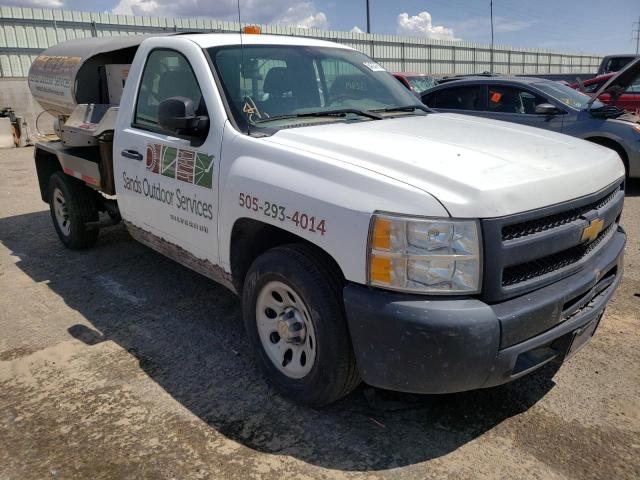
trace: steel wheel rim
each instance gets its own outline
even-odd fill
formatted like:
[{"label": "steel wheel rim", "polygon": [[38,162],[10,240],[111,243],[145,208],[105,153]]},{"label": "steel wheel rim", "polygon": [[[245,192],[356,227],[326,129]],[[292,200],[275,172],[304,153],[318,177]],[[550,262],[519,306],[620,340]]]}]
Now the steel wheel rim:
[{"label": "steel wheel rim", "polygon": [[64,196],[60,189],[55,188],[53,196],[54,206],[54,211],[56,220],[60,229],[65,236],[69,236],[71,229],[71,225],[68,210]]},{"label": "steel wheel rim", "polygon": [[[288,285],[279,281],[270,281],[262,287],[258,295],[256,303],[256,319],[258,332],[263,348],[274,366],[287,377],[295,379],[301,379],[309,373],[315,364],[317,347],[315,331],[308,308],[300,296]],[[303,328],[297,328],[301,322]]]}]

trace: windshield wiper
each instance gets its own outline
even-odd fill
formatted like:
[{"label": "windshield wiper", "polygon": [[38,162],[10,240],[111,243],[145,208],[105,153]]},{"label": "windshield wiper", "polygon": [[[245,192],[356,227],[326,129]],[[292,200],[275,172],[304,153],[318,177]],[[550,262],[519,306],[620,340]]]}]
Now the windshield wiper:
[{"label": "windshield wiper", "polygon": [[413,104],[415,105],[399,106],[381,109],[372,110],[372,112],[385,112],[383,113],[392,112],[412,112],[416,110],[421,110],[427,113],[431,113],[430,109],[424,105],[420,104]]},{"label": "windshield wiper", "polygon": [[315,117],[334,116],[344,116],[347,114],[354,114],[376,120],[380,120],[384,117],[372,111],[349,108],[342,109],[318,111],[274,116],[257,120],[252,123],[261,123],[276,120],[295,118]]}]

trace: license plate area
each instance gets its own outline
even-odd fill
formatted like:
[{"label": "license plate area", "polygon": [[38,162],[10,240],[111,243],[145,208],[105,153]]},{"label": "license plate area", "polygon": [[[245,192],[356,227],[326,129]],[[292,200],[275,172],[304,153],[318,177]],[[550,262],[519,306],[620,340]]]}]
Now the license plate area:
[{"label": "license plate area", "polygon": [[588,324],[574,331],[570,345],[565,356],[568,359],[585,346],[594,334],[601,320],[603,313],[601,312],[598,317]]}]

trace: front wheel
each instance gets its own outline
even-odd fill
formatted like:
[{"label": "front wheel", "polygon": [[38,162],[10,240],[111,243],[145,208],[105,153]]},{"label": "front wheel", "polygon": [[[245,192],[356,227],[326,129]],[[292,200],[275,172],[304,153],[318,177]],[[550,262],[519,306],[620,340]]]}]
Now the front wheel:
[{"label": "front wheel", "polygon": [[311,247],[294,244],[271,249],[253,262],[245,280],[242,298],[243,316],[248,336],[256,355],[257,363],[270,382],[285,396],[298,403],[315,406],[329,404],[347,394],[357,386],[360,381],[341,303],[341,288],[336,274],[327,267],[327,261]]}]

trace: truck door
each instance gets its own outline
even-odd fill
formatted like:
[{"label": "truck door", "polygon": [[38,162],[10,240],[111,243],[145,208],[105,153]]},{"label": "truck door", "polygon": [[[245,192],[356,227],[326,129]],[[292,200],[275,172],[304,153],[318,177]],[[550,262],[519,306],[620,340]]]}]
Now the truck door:
[{"label": "truck door", "polygon": [[[162,37],[144,43],[139,50],[127,82],[136,82],[135,88],[125,88],[120,110],[114,144],[114,164],[117,196],[123,219],[165,241],[162,246],[177,245],[199,258],[218,264],[217,214],[219,158],[223,125],[217,93],[203,53],[193,42],[178,38]],[[177,136],[175,132],[164,131],[158,120],[158,108],[161,102],[172,97],[183,97],[191,100],[196,114],[209,117],[209,130],[205,137],[197,139]],[[170,42],[171,48],[163,46]]]}]

